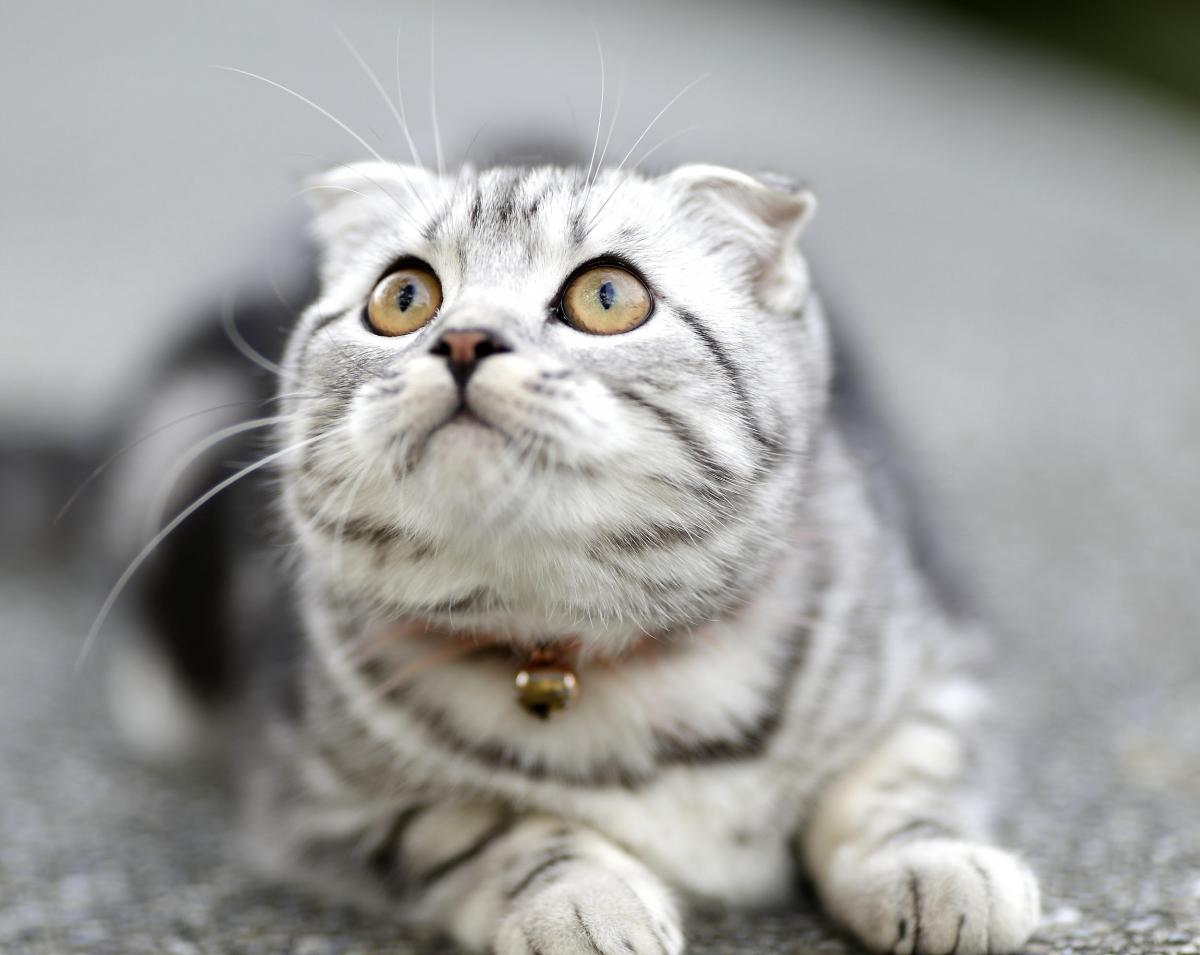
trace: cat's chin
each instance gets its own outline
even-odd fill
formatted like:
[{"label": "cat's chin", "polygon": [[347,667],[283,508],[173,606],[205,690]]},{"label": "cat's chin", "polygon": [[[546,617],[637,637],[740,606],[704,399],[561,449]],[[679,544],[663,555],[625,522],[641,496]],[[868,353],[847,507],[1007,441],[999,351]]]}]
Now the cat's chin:
[{"label": "cat's chin", "polygon": [[504,503],[529,474],[521,466],[520,456],[509,437],[473,412],[465,408],[430,434],[421,455],[410,475],[422,489],[421,497],[425,505],[436,510],[459,511],[473,522],[485,521],[493,508]]},{"label": "cat's chin", "polygon": [[498,464],[497,455],[506,452],[510,441],[508,437],[465,405],[454,413],[451,418],[431,432],[426,441],[418,467],[440,480],[451,480],[479,485],[488,483]]}]

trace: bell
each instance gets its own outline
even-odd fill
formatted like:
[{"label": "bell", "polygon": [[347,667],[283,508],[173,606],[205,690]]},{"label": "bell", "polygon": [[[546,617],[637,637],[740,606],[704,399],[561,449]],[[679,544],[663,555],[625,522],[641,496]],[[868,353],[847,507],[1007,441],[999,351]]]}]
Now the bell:
[{"label": "bell", "polygon": [[575,703],[579,693],[578,679],[572,669],[562,663],[534,658],[530,660],[517,674],[515,684],[518,702],[531,714],[543,720]]}]

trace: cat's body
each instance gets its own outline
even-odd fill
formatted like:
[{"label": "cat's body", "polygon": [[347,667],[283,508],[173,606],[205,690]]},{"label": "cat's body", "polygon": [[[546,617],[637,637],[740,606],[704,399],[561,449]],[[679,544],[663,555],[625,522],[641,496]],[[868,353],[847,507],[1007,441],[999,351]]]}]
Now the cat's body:
[{"label": "cat's body", "polygon": [[[835,917],[873,947],[904,952],[1003,952],[1022,944],[1037,921],[1037,884],[1008,854],[968,840],[983,822],[969,782],[981,697],[964,666],[972,644],[942,609],[878,505],[829,408],[832,363],[824,318],[795,243],[812,200],[717,167],[687,167],[665,176],[506,168],[448,177],[382,163],[343,168],[317,182],[321,291],[289,337],[281,378],[277,493],[293,547],[292,592],[302,623],[272,627],[273,598],[260,599],[262,627],[281,630],[285,651],[263,680],[283,683],[274,711],[256,710],[246,775],[250,841],[259,864],[437,924],[466,946],[505,953],[676,952],[683,946],[679,901],[696,897],[756,906],[786,900],[802,867]],[[544,721],[517,705],[513,676],[539,654],[566,660],[580,686],[577,702]],[[604,321],[630,275],[651,303],[615,334],[593,334],[571,310],[573,289],[596,270],[606,284],[587,286]],[[394,275],[413,275],[380,305],[401,321],[424,282],[437,294],[428,318],[400,334],[376,320],[378,290]],[[197,617],[175,613],[175,657]]]}]

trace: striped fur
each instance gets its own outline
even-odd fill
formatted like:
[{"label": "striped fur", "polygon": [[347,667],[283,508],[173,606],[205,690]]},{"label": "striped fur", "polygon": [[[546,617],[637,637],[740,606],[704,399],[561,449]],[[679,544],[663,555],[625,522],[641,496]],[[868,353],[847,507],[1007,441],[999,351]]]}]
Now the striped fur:
[{"label": "striped fur", "polygon": [[[277,873],[302,872],[441,927],[468,948],[518,955],[674,953],[683,949],[681,901],[706,898],[754,905],[785,900],[800,864],[834,916],[877,950],[973,954],[1014,950],[1037,922],[1037,885],[1016,858],[974,841],[982,821],[968,778],[982,697],[965,671],[972,643],[938,606],[895,531],[877,513],[860,469],[827,411],[832,363],[824,318],[796,243],[813,201],[726,169],[690,166],[654,179],[627,172],[500,168],[441,177],[420,169],[375,163],[344,167],[315,182],[322,286],[289,340],[281,389],[319,397],[284,401],[281,445],[321,437],[288,459],[280,488],[297,549],[306,638],[296,717],[266,734],[270,758],[258,757],[250,808],[259,861]],[[641,270],[658,303],[649,322],[624,336],[590,337],[553,318],[556,290],[582,262],[615,255]],[[392,263],[410,255],[429,263],[441,278],[445,304],[430,326],[400,339],[373,336],[362,320],[365,298]],[[569,714],[538,723],[513,703],[512,676],[523,647],[563,636],[579,642],[583,697]],[[459,398],[445,360],[430,352],[439,335],[459,327],[502,335],[511,350],[480,363],[465,396],[480,422],[445,424]],[[436,636],[386,637],[395,621],[414,616],[448,628],[499,634],[503,642],[447,658]]]}]

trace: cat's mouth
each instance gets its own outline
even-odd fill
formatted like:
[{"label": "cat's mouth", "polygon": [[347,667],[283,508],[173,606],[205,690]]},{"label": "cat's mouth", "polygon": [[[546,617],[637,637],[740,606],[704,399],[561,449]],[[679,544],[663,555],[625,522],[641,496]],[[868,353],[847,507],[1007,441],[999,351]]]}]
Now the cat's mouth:
[{"label": "cat's mouth", "polygon": [[484,418],[465,400],[460,400],[458,406],[430,431],[430,436],[442,430],[455,427],[470,428],[481,428],[503,434],[499,428]]}]

